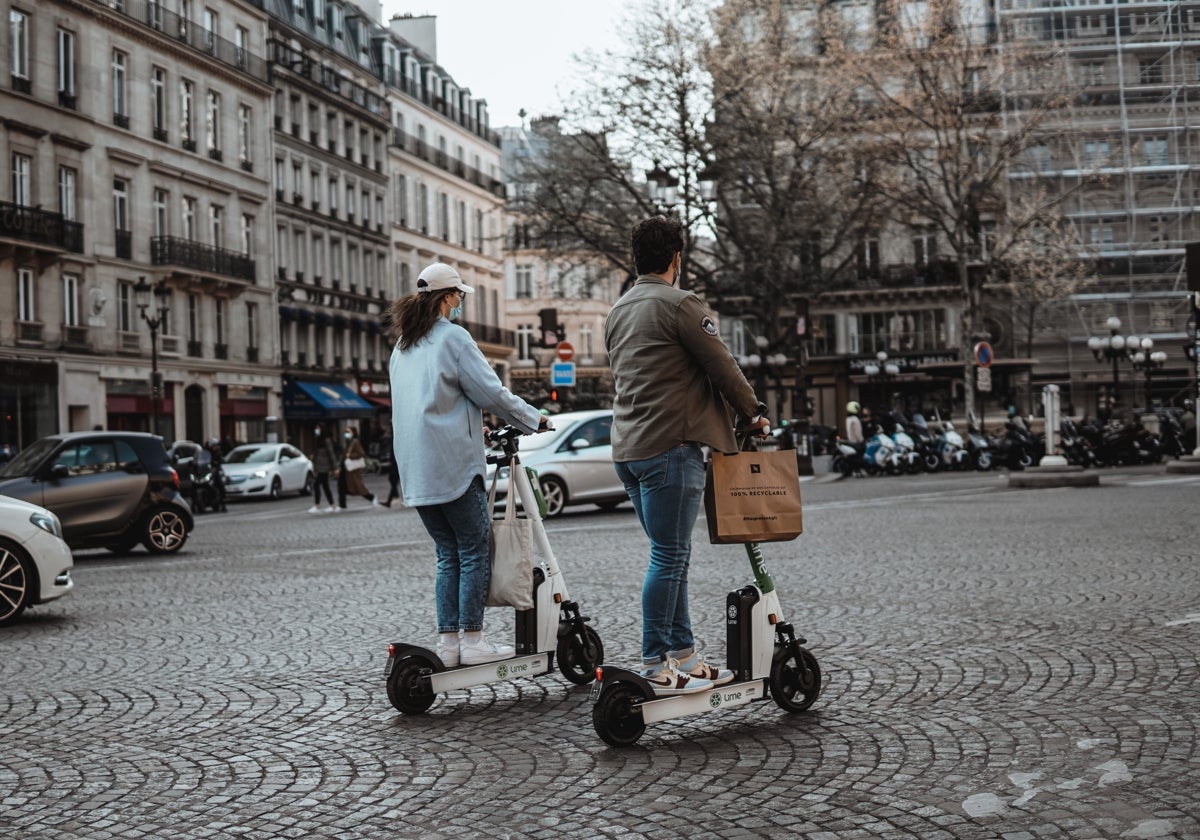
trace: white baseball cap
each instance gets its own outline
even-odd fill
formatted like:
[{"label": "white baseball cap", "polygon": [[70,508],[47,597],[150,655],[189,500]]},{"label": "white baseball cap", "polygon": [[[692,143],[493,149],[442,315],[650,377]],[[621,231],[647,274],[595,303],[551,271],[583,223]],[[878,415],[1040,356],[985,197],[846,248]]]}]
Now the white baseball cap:
[{"label": "white baseball cap", "polygon": [[456,289],[465,293],[474,293],[475,289],[462,283],[461,278],[454,268],[446,264],[438,262],[430,265],[423,269],[418,278],[417,285],[417,292],[422,293],[451,289]]}]

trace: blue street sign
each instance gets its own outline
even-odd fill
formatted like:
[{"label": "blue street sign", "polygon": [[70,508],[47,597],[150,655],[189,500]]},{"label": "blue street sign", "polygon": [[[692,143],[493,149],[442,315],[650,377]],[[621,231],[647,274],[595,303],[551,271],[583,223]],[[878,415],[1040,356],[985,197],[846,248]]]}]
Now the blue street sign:
[{"label": "blue street sign", "polygon": [[575,368],[575,362],[553,362],[551,369],[551,386],[574,386],[576,383]]}]

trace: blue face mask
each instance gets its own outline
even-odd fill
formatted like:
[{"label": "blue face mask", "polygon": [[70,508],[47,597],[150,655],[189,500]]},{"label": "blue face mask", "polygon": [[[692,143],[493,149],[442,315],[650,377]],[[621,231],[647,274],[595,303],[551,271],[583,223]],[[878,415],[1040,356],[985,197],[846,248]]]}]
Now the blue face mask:
[{"label": "blue face mask", "polygon": [[448,317],[451,322],[455,321],[461,316],[463,307],[462,307],[461,303],[457,306],[452,308],[449,313]]}]

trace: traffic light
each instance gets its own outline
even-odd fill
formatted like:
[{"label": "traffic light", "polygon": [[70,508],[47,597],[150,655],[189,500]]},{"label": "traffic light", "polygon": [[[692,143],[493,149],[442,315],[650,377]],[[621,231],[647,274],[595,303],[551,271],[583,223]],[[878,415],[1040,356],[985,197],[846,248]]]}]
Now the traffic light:
[{"label": "traffic light", "polygon": [[544,308],[539,311],[541,340],[539,345],[546,348],[556,346],[561,337],[557,316],[557,310],[553,308]]},{"label": "traffic light", "polygon": [[557,389],[552,389],[550,392],[550,399],[553,403],[558,401],[558,393]]}]

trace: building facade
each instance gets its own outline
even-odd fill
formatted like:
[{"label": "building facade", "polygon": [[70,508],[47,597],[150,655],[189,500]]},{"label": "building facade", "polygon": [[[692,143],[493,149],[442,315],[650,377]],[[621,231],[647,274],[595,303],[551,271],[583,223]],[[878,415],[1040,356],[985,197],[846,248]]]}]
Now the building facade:
[{"label": "building facade", "polygon": [[[502,127],[503,169],[509,203],[505,219],[504,276],[510,323],[516,332],[518,349],[512,374],[514,390],[535,405],[568,409],[611,406],[614,386],[604,343],[604,322],[628,275],[583,249],[546,247],[521,211],[522,192],[531,188],[523,167],[544,153],[544,147],[560,137],[557,118],[540,118],[527,127]],[[551,367],[557,360],[555,346],[545,346],[544,332],[553,325],[542,322],[547,309],[552,311],[554,325],[562,327],[562,339],[573,347],[575,385],[555,388],[551,378]]]},{"label": "building facade", "polygon": [[[277,346],[270,259],[261,249],[271,217],[268,177],[270,88],[266,60],[266,17],[255,4],[231,0],[201,10],[136,0],[119,4],[6,1],[2,48],[10,58],[10,76],[1,93],[0,151],[10,170],[0,207],[0,365],[1,441],[20,447],[49,432],[91,428],[158,429],[166,438],[259,435],[279,407],[275,359]],[[139,284],[158,289],[145,315],[159,322],[155,347],[135,290]],[[155,394],[152,371],[156,366],[162,384]]]},{"label": "building facade", "polygon": [[476,293],[468,297],[460,322],[470,332],[503,381],[508,382],[516,351],[515,333],[508,327],[502,257],[503,189],[499,135],[491,128],[486,101],[458,82],[437,61],[436,19],[430,16],[396,16],[376,44],[392,115],[388,144],[391,183],[391,261],[397,297],[414,293],[420,269],[436,261],[452,265]]},{"label": "building facade", "polygon": [[272,181],[275,212],[273,237],[278,305],[285,433],[288,439],[307,449],[316,423],[356,425],[366,445],[375,448],[387,418],[387,344],[379,324],[393,290],[389,268],[388,154],[389,109],[372,49],[380,24],[358,6],[340,2],[289,2],[273,0],[267,3],[272,80],[273,132]]},{"label": "building facade", "polygon": [[401,18],[383,26],[377,8],[327,0],[216,0],[200,7],[186,0],[7,2],[0,46],[10,56],[10,80],[0,91],[0,150],[9,168],[0,207],[0,443],[19,449],[53,431],[97,428],[157,430],[165,439],[290,440],[306,448],[315,424],[356,425],[373,453],[390,425],[388,303],[413,290],[421,267],[436,260],[452,264],[477,291],[464,322],[504,379],[517,352],[515,332],[506,327],[499,137],[488,124],[487,106],[436,63],[436,32],[433,18]]}]

